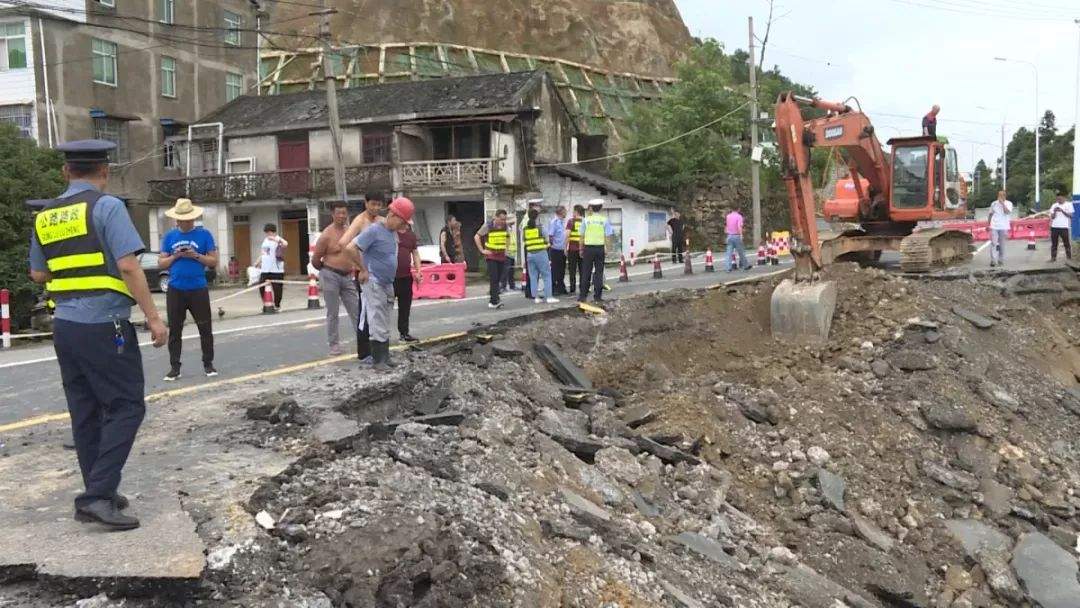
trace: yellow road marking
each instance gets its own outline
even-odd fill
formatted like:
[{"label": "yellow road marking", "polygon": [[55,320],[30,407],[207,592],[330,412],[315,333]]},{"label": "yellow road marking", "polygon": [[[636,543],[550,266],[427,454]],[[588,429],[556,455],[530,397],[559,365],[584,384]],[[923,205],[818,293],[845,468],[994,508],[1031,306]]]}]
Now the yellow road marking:
[{"label": "yellow road marking", "polygon": [[12,431],[57,421],[65,420],[69,420],[69,414],[65,412],[66,413],[52,414],[39,416],[8,424],[0,425],[0,433]]},{"label": "yellow road marking", "polygon": [[[291,373],[329,364],[347,361],[355,357],[353,353],[316,360],[301,364],[283,367],[222,380],[149,394],[145,398],[146,402],[160,401],[167,398],[239,383]],[[0,433],[9,432],[53,422],[69,420],[69,414],[65,412],[39,416],[11,423],[0,425]],[[411,346],[424,346],[452,340],[468,336],[466,331],[453,333],[426,339],[416,342]],[[391,350],[403,350],[410,346],[404,345],[395,345]]]}]

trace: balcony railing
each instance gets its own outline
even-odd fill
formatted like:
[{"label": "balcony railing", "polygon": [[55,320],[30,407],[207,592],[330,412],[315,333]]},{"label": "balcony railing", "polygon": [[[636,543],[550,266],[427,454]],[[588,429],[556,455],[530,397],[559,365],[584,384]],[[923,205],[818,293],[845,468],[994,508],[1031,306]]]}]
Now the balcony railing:
[{"label": "balcony railing", "polygon": [[[219,174],[150,181],[149,201],[160,203],[172,202],[181,197],[191,198],[197,202],[222,202],[292,198],[312,198],[333,196],[336,192],[333,169],[320,168],[231,174]],[[392,185],[391,166],[387,163],[347,167],[345,173],[347,190],[351,193],[360,193],[372,189],[390,189]]]},{"label": "balcony railing", "polygon": [[401,173],[402,185],[406,190],[411,187],[447,187],[451,188],[472,187],[480,187],[490,184],[493,176],[495,159],[489,158],[474,159],[445,160],[435,161],[410,161],[401,163]]}]

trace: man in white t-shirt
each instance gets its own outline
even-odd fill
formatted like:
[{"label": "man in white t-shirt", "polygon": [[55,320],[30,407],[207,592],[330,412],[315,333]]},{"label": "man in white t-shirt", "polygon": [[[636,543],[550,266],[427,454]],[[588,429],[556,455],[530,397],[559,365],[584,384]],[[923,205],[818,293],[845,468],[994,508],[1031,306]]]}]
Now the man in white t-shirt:
[{"label": "man in white t-shirt", "polygon": [[[261,272],[259,280],[260,286],[268,280],[275,281],[272,285],[275,309],[280,309],[283,292],[283,285],[280,281],[284,280],[284,254],[288,244],[286,240],[277,234],[277,226],[271,222],[264,226],[265,239],[260,246],[260,256],[257,265]],[[261,288],[257,293],[261,301],[263,296]]]},{"label": "man in white t-shirt", "polygon": [[1058,194],[1056,201],[1049,210],[1051,224],[1051,262],[1056,261],[1059,239],[1063,244],[1067,260],[1072,260],[1070,229],[1074,210],[1073,202],[1067,200],[1063,194]]},{"label": "man in white t-shirt", "polygon": [[1004,264],[1004,250],[1011,225],[1011,216],[1013,209],[1013,203],[1006,199],[1006,191],[1000,190],[997,199],[990,206],[989,224],[991,241],[991,267]]}]

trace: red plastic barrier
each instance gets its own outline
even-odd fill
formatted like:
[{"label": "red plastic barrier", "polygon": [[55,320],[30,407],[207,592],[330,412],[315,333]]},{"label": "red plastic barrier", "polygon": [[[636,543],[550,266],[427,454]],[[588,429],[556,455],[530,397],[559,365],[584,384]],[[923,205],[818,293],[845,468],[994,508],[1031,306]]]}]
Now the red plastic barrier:
[{"label": "red plastic barrier", "polygon": [[971,229],[971,233],[974,241],[979,242],[984,241],[988,241],[991,239],[989,225],[985,222],[977,223],[978,225]]},{"label": "red plastic barrier", "polygon": [[941,224],[942,228],[967,232],[972,235],[973,240],[977,242],[990,240],[990,234],[988,222],[982,221],[974,221],[966,220],[964,221],[947,221]]},{"label": "red plastic barrier", "polygon": [[425,265],[421,267],[422,282],[414,284],[414,299],[461,299],[465,297],[466,291],[465,275],[466,271],[466,264],[454,264]]},{"label": "red plastic barrier", "polygon": [[1049,239],[1050,235],[1050,222],[1049,218],[1037,218],[1035,219],[1019,219],[1011,221],[1011,227],[1009,237],[1010,239],[1025,240],[1034,236],[1035,239]]}]

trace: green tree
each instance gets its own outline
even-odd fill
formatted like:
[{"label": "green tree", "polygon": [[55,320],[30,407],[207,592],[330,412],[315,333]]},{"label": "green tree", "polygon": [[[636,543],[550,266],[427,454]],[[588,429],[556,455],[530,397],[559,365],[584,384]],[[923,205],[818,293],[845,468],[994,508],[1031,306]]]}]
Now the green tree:
[{"label": "green tree", "polygon": [[986,164],[984,160],[979,160],[975,168],[973,175],[973,183],[969,185],[969,200],[971,203],[970,207],[987,207],[996,197],[996,193],[999,189],[1000,183],[993,175]]},{"label": "green tree", "polygon": [[[1055,194],[1060,192],[1071,193],[1072,175],[1074,128],[1058,133],[1056,123],[1056,115],[1048,109],[1044,114],[1039,124],[1041,208],[1048,208]],[[1027,128],[1019,128],[1007,145],[1008,196],[1011,200],[1030,209],[1034,207],[1035,142],[1034,131]],[[984,198],[980,195],[979,202]]]},{"label": "green tree", "polygon": [[29,236],[32,223],[31,215],[25,205],[26,200],[54,197],[64,190],[64,181],[61,174],[62,156],[53,150],[39,148],[32,140],[20,137],[18,129],[0,121],[0,287],[10,289],[12,297],[12,318],[16,327],[28,326],[29,313],[39,288],[28,279],[28,254]]}]

